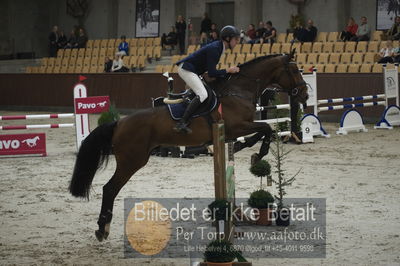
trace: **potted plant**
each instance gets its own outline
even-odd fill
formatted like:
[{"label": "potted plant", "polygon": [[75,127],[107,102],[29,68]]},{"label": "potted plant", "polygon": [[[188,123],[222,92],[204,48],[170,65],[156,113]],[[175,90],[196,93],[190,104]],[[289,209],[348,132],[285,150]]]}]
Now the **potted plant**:
[{"label": "potted plant", "polygon": [[271,178],[271,167],[269,163],[265,160],[261,160],[256,163],[250,168],[250,172],[254,175],[260,178],[260,189],[255,191],[251,193],[250,197],[248,200],[248,205],[253,208],[258,209],[259,214],[256,218],[256,225],[272,225],[272,212],[273,210],[272,205],[274,202],[274,197],[267,191],[263,189],[262,178],[264,177]]},{"label": "potted plant", "polygon": [[234,260],[236,259],[240,262],[247,262],[247,260],[242,256],[241,252],[237,251],[234,247],[229,241],[219,239],[213,241],[208,244],[204,253],[204,259],[208,266],[232,266]]},{"label": "potted plant", "polygon": [[98,125],[101,125],[106,123],[110,123],[116,121],[120,119],[120,115],[116,109],[115,105],[111,104],[109,110],[106,112],[101,113],[101,114],[98,120]]},{"label": "potted plant", "polygon": [[275,167],[276,168],[275,173],[277,174],[277,178],[272,180],[276,185],[277,190],[279,195],[275,195],[275,199],[278,201],[277,205],[277,209],[274,214],[275,214],[276,224],[278,226],[290,226],[290,210],[284,206],[283,202],[283,198],[286,194],[285,186],[286,187],[291,185],[295,181],[295,177],[300,173],[301,169],[293,176],[289,178],[285,178],[285,171],[283,168],[283,163],[287,156],[291,151],[285,151],[283,143],[279,137],[275,137],[275,147],[271,147],[271,152],[274,157]]},{"label": "potted plant", "polygon": [[213,221],[217,221],[222,220],[227,221],[228,219],[231,215],[231,203],[224,199],[218,199],[214,201],[207,207],[210,209],[211,213],[211,217]]}]

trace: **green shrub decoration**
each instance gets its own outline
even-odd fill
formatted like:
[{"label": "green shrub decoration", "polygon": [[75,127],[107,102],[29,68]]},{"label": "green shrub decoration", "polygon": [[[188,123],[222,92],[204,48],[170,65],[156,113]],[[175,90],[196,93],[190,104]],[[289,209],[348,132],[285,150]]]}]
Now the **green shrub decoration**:
[{"label": "green shrub decoration", "polygon": [[269,207],[274,201],[274,197],[269,192],[262,189],[261,189],[251,193],[250,197],[248,200],[248,205],[253,208],[264,209]]},{"label": "green shrub decoration", "polygon": [[120,115],[116,109],[115,105],[110,105],[109,111],[101,113],[101,114],[98,120],[98,125],[100,125],[113,122],[118,120],[120,119]]},{"label": "green shrub decoration", "polygon": [[[272,118],[279,118],[286,117],[290,117],[290,111],[286,109],[276,109],[272,110]],[[281,132],[285,131],[289,131],[289,123],[287,122],[281,122],[276,125],[276,130]],[[283,104],[278,94],[272,102],[272,105],[279,105]]]},{"label": "green shrub decoration", "polygon": [[[219,221],[217,220],[222,220],[226,221],[228,219],[227,218],[231,216],[231,203],[226,200],[222,199],[218,200],[216,200],[211,203],[208,207],[211,211],[211,218],[214,220]],[[227,212],[228,210],[228,214]],[[215,217],[214,215],[215,213]]]},{"label": "green shrub decoration", "polygon": [[269,176],[271,173],[271,165],[265,160],[260,160],[250,167],[250,172],[257,177],[262,177]]},{"label": "green shrub decoration", "polygon": [[296,132],[297,133],[302,131],[301,126],[301,120],[304,115],[303,109],[301,109],[300,106],[297,114]]},{"label": "green shrub decoration", "polygon": [[237,257],[236,252],[232,244],[225,240],[215,240],[210,243],[207,246],[204,256],[205,261],[210,262],[222,263],[223,262],[231,262]]}]

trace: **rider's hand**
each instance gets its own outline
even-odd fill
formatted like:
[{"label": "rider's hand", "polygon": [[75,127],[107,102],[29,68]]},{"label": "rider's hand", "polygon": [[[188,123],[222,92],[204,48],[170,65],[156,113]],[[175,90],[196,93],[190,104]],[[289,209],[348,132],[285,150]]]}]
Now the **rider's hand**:
[{"label": "rider's hand", "polygon": [[238,73],[240,70],[240,68],[236,66],[233,66],[227,69],[226,70],[227,73],[233,73],[231,74]]}]

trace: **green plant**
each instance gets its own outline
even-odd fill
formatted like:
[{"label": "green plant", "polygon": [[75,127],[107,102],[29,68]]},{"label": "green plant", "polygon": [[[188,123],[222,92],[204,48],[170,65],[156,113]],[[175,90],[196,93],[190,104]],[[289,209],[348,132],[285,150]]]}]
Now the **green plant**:
[{"label": "green plant", "polygon": [[[271,147],[271,152],[274,157],[275,169],[276,167],[275,173],[277,173],[277,179],[273,179],[273,181],[276,185],[278,191],[278,195],[275,195],[275,197],[278,201],[278,209],[281,209],[283,206],[283,197],[286,193],[285,187],[292,185],[295,180],[295,177],[300,173],[301,169],[293,176],[289,178],[285,178],[285,171],[283,167],[284,162],[291,150],[287,151],[284,150],[284,146],[282,141],[277,135],[275,140],[275,147]],[[275,132],[278,136],[279,133],[280,132]]]},{"label": "green plant", "polygon": [[[274,109],[272,112],[272,117],[275,118],[290,117],[290,113],[289,110],[285,109]],[[285,122],[281,122],[276,125],[276,129],[283,132],[283,131],[287,131],[289,130],[289,126],[287,121]],[[278,94],[272,102],[272,105],[281,105],[282,103],[281,98],[280,100],[279,96]]]},{"label": "green plant", "polygon": [[294,133],[301,132],[301,120],[304,114],[304,113],[302,108],[299,108],[297,115],[296,132]]},{"label": "green plant", "polygon": [[120,119],[120,115],[116,109],[115,105],[111,104],[113,105],[110,105],[109,111],[101,113],[101,114],[98,120],[98,125],[102,125],[103,124],[108,123],[119,120]]},{"label": "green plant", "polygon": [[268,162],[264,160],[261,160],[251,166],[250,171],[252,174],[258,177],[260,177],[260,189],[262,189],[262,178],[266,176],[270,176],[271,174],[271,166]]},{"label": "green plant", "polygon": [[228,219],[231,215],[231,203],[226,200],[222,199],[218,200],[216,200],[211,203],[208,207],[211,211],[211,218],[214,220],[222,220],[227,221]]},{"label": "green plant", "polygon": [[274,201],[274,197],[269,192],[262,189],[261,189],[251,193],[250,197],[248,200],[248,205],[253,208],[264,209],[270,207],[271,205]]},{"label": "green plant", "polygon": [[204,253],[204,255],[205,261],[210,262],[232,262],[237,256],[237,251],[235,251],[233,245],[229,242],[225,240],[214,240],[208,244]]},{"label": "green plant", "polygon": [[295,14],[297,15],[292,14],[290,17],[289,25],[291,30],[293,30],[298,26],[304,26],[305,21],[304,16],[300,14]]}]

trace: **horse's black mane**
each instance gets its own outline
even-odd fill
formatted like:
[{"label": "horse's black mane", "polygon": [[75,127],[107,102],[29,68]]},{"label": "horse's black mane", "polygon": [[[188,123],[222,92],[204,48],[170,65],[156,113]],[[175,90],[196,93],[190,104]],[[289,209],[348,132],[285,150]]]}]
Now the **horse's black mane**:
[{"label": "horse's black mane", "polygon": [[[271,54],[273,55],[268,55],[257,57],[251,60],[239,65],[240,68],[246,67],[263,60],[267,59],[276,58],[274,57],[284,56],[284,54]],[[222,85],[228,80],[230,79],[230,75],[227,75],[223,78],[217,78],[217,79],[210,82],[209,81],[210,86],[216,89]]]},{"label": "horse's black mane", "polygon": [[267,55],[258,57],[244,63],[239,66],[240,68],[248,66],[263,60],[266,59],[274,58],[279,56],[283,56],[283,54],[273,54],[271,55]]}]

